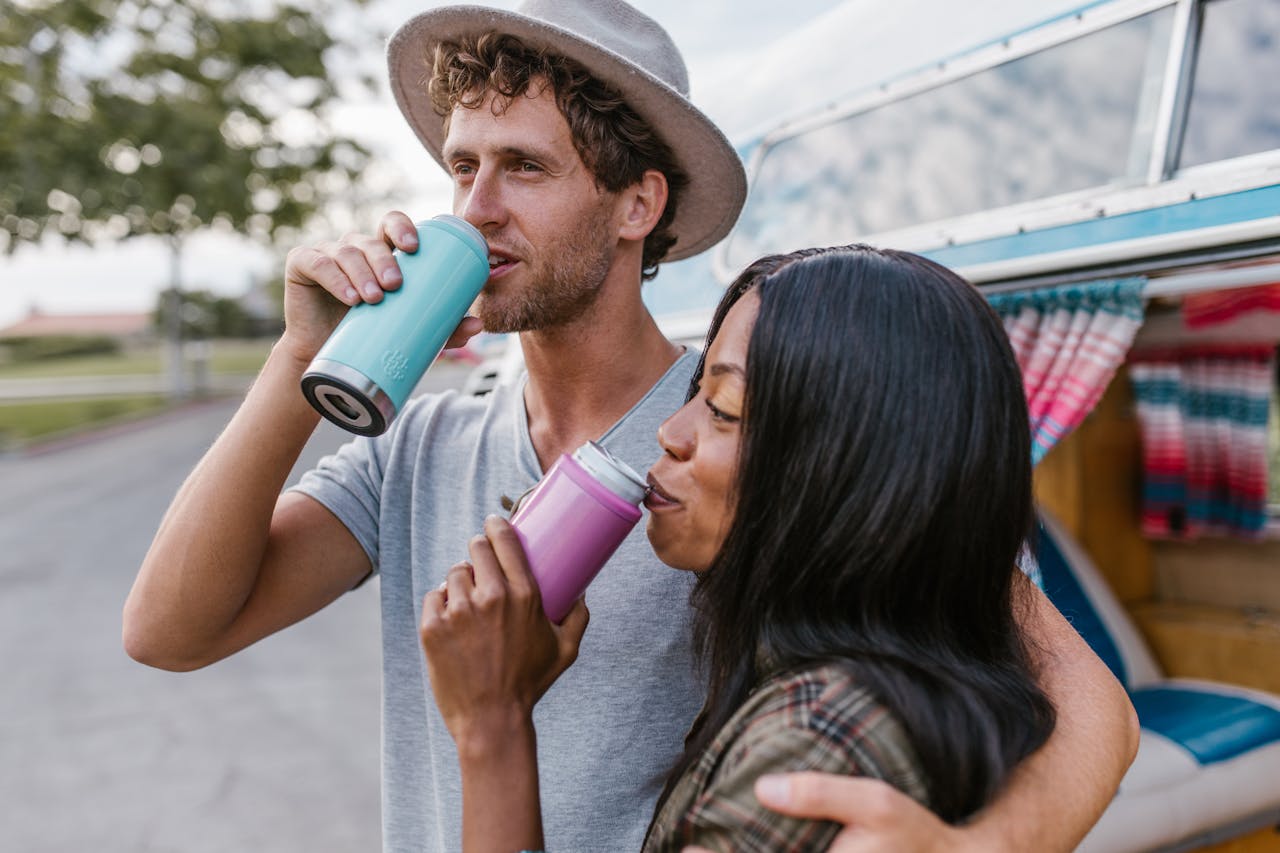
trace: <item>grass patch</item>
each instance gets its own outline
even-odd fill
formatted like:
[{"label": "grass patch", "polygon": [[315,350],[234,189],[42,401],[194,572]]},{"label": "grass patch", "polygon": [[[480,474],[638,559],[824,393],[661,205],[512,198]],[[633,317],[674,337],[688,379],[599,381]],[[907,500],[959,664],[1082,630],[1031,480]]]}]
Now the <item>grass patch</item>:
[{"label": "grass patch", "polygon": [[33,402],[0,403],[0,446],[22,445],[90,425],[99,425],[161,411],[171,405],[164,395],[145,395]]},{"label": "grass patch", "polygon": [[[157,344],[116,354],[51,359],[32,363],[0,365],[0,379],[136,375],[158,375],[165,371],[164,346]],[[260,340],[219,340],[210,342],[210,371],[215,374],[256,373],[265,361],[274,341],[264,339]]]}]

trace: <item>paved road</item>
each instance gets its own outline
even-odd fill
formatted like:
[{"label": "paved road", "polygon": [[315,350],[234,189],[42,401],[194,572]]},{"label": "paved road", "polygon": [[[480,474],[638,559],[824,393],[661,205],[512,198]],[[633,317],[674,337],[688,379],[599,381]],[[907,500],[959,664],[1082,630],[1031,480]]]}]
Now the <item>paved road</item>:
[{"label": "paved road", "polygon": [[[202,403],[158,420],[25,456],[0,458],[0,780],[0,850],[33,853],[94,850],[98,852],[373,851],[379,847],[378,718],[380,680],[376,581],[354,592],[316,616],[206,670],[180,675],[151,670],[129,660],[120,646],[120,608],[163,511],[180,482],[229,417],[235,402]],[[325,424],[318,430],[301,462],[308,464],[344,440],[344,433]],[[456,385],[463,374],[457,369],[429,372],[427,385]]]}]

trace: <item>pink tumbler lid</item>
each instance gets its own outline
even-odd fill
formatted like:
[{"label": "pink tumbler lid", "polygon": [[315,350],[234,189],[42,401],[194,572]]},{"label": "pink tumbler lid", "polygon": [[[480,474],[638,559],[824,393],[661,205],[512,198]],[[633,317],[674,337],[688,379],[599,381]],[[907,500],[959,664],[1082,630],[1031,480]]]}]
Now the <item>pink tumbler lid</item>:
[{"label": "pink tumbler lid", "polygon": [[638,505],[644,498],[648,490],[647,482],[625,463],[610,453],[607,449],[593,441],[589,441],[574,452],[573,458],[599,482],[615,495],[633,505]]}]

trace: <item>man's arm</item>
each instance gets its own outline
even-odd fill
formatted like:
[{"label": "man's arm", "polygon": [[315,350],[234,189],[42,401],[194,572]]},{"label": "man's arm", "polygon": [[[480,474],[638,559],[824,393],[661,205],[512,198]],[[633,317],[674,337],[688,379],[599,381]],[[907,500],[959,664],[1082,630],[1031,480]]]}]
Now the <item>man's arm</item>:
[{"label": "man's arm", "polygon": [[279,493],[318,419],[298,389],[306,365],[278,343],[236,415],[182,486],[162,522],[124,607],[123,642],[128,653],[140,662],[166,669],[189,670],[217,661],[317,611],[357,583],[371,569],[368,557],[347,528],[316,500],[297,494]]},{"label": "man's arm", "polygon": [[[128,653],[141,662],[166,669],[189,670],[212,663],[323,608],[369,573],[371,563],[356,539],[335,516],[311,497],[280,491],[319,418],[300,393],[300,379],[311,359],[351,305],[381,301],[383,290],[398,287],[402,279],[391,250],[416,251],[418,238],[411,219],[395,211],[384,216],[376,236],[350,235],[342,241],[290,251],[285,273],[285,330],[235,417],[182,486],[162,522],[124,607],[123,642]],[[480,329],[477,319],[466,318],[446,346],[458,346]]]},{"label": "man's arm", "polygon": [[755,793],[762,803],[785,814],[836,821],[847,825],[830,848],[833,853],[866,853],[895,850],[940,851],[1069,851],[1074,849],[1105,810],[1137,750],[1139,727],[1135,712],[1120,684],[1043,594],[1029,585],[1018,618],[1031,643],[1040,685],[1057,708],[1057,726],[1047,743],[1015,769],[1005,790],[974,821],[963,827],[950,826],[903,794],[878,781],[819,774],[794,774],[761,778]]}]

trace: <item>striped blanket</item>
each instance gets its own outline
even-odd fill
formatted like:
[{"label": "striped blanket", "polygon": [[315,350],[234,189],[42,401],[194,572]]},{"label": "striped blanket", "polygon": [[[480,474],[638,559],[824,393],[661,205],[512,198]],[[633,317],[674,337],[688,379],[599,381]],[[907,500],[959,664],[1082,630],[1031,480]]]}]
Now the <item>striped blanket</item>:
[{"label": "striped blanket", "polygon": [[1173,350],[1155,350],[1131,354],[1129,370],[1142,434],[1144,467],[1142,532],[1152,537],[1187,539],[1205,535],[1259,536],[1267,522],[1267,429],[1276,353],[1274,344],[1205,346]]}]

